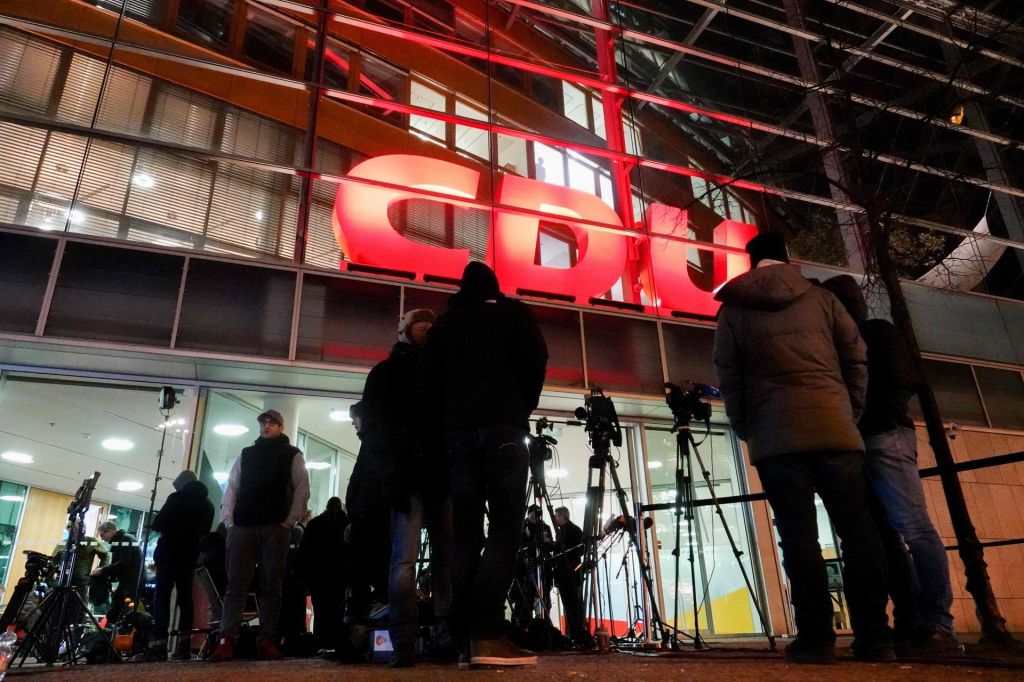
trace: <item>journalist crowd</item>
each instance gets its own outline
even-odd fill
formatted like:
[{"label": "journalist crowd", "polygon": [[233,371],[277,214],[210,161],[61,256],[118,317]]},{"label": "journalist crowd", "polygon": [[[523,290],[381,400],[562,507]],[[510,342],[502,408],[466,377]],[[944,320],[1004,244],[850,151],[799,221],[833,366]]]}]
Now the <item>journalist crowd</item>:
[{"label": "journalist crowd", "polygon": [[[497,276],[486,264],[471,262],[443,313],[417,308],[402,315],[391,354],[369,372],[361,400],[349,410],[361,444],[344,499],[333,497],[315,515],[308,510],[310,486],[303,453],[288,440],[284,415],[270,408],[258,416],[259,437],[241,452],[228,476],[217,527],[207,488],[190,470],[181,473],[151,527],[160,534],[154,557],[153,623],[148,646],[136,660],[188,660],[203,639],[190,631],[209,621],[213,632],[203,657],[215,664],[239,657],[328,656],[343,662],[367,661],[373,631],[389,631],[391,667],[407,669],[423,658],[473,665],[530,665],[538,662],[506,621],[506,602],[514,622],[530,621],[539,602],[547,619],[554,586],[562,601],[565,647],[594,647],[581,588],[584,534],[565,507],[528,506],[530,417],[540,400],[549,353],[530,307],[501,293]],[[905,344],[891,322],[871,318],[857,281],[845,275],[821,283],[804,277],[790,259],[782,236],[766,231],[746,244],[752,269],[722,286],[713,360],[729,423],[743,443],[774,515],[798,633],[784,650],[788,661],[825,664],[836,659],[833,607],[816,521],[815,494],[819,496],[841,542],[844,586],[854,637],[850,654],[861,661],[887,662],[904,655],[944,655],[959,652],[951,615],[952,593],[945,549],[929,518],[917,467],[916,438],[908,407],[919,382]],[[116,621],[137,593],[142,565],[138,540],[108,521],[76,556],[75,586]],[[193,607],[193,584],[204,588],[211,610],[199,619]],[[176,638],[170,631],[173,592],[178,612]],[[307,596],[312,605],[313,630],[307,633]]]}]

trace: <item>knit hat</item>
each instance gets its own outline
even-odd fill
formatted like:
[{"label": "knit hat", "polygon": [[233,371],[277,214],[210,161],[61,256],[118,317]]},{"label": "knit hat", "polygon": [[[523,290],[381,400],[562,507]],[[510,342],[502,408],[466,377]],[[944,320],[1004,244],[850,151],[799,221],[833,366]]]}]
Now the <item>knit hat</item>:
[{"label": "knit hat", "polygon": [[428,322],[432,324],[436,321],[436,315],[429,309],[414,309],[406,312],[400,320],[398,327],[398,334],[400,342],[411,343],[407,335],[408,329],[414,324],[418,322]]},{"label": "knit hat", "polygon": [[172,484],[175,491],[180,491],[189,483],[197,480],[196,474],[190,470],[184,470],[177,475],[173,480]]},{"label": "knit hat", "polygon": [[484,263],[477,261],[471,261],[463,271],[459,294],[466,299],[490,300],[495,299],[500,295],[499,283],[493,270]]},{"label": "knit hat", "polygon": [[784,237],[780,234],[775,232],[763,232],[752,238],[746,245],[745,250],[749,254],[751,267],[755,268],[760,261],[767,259],[788,263],[790,259]]}]

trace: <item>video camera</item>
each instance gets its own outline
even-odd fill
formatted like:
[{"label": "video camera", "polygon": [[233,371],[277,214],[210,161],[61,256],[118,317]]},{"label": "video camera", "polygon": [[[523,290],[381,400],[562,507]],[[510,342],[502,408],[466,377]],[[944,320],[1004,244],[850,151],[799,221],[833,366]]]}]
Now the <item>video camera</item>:
[{"label": "video camera", "polygon": [[622,433],[615,408],[611,398],[604,396],[602,388],[594,386],[591,390],[591,394],[585,400],[585,406],[577,408],[574,413],[578,420],[585,423],[585,430],[591,434],[591,440],[596,449],[598,444],[605,444],[609,441],[617,447],[622,446]]},{"label": "video camera", "polygon": [[699,421],[709,423],[712,412],[710,398],[722,397],[720,390],[710,385],[688,381],[684,381],[682,386],[669,382],[664,383],[666,401],[672,412],[677,426],[688,424],[691,421]]},{"label": "video camera", "polygon": [[535,428],[535,435],[531,436],[527,436],[527,444],[529,449],[531,466],[543,465],[543,463],[552,459],[553,454],[551,446],[557,445],[558,441],[553,437],[542,433],[545,430],[553,430],[554,426],[546,417],[540,417],[537,421]]}]

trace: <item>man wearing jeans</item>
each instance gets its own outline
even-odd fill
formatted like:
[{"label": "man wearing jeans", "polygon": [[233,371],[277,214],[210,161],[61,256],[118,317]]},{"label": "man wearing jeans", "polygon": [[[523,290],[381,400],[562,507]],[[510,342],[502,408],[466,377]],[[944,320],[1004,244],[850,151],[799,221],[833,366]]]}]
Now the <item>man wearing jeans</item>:
[{"label": "man wearing jeans", "polygon": [[226,548],[228,587],[224,600],[219,644],[209,660],[213,662],[229,661],[234,657],[235,642],[245,601],[254,576],[258,571],[258,602],[260,629],[257,657],[272,661],[282,657],[278,647],[282,581],[292,527],[304,516],[309,496],[309,480],[301,450],[291,445],[284,431],[284,418],[275,410],[268,410],[259,415],[260,438],[244,450],[231,469],[222,504],[222,518],[228,529]]},{"label": "man wearing jeans", "polygon": [[714,360],[727,414],[734,431],[746,444],[776,518],[799,636],[786,649],[787,660],[804,663],[826,663],[834,660],[833,608],[827,587],[827,574],[819,542],[813,493],[818,492],[842,542],[844,579],[855,639],[852,652],[863,661],[894,661],[887,625],[886,567],[881,542],[868,508],[867,486],[863,471],[863,442],[855,425],[863,406],[867,377],[866,351],[855,324],[834,295],[814,285],[791,266],[782,236],[763,232],[747,244],[752,270],[730,281],[715,295],[722,303],[714,345]]},{"label": "man wearing jeans", "polygon": [[[529,416],[539,402],[548,356],[543,337],[528,307],[501,294],[495,273],[483,263],[470,262],[463,274],[460,290],[450,299],[448,312],[440,316],[431,331],[421,359],[418,384],[422,395],[434,396],[444,426],[453,506],[454,543],[452,629],[460,649],[460,665],[478,664],[507,665],[535,664],[537,658],[503,638],[504,604],[511,583],[524,513],[529,457],[526,441]],[[488,534],[483,533],[485,513],[488,521]]]},{"label": "man wearing jeans", "polygon": [[865,410],[858,424],[866,445],[866,469],[869,480],[890,524],[909,548],[917,581],[917,631],[897,639],[898,648],[913,652],[932,654],[960,654],[960,648],[954,634],[953,619],[950,610],[953,598],[946,550],[930,519],[918,468],[916,431],[909,415],[909,402],[921,382],[904,340],[893,323],[880,319],[867,319],[867,306],[856,280],[847,274],[828,279],[823,285],[837,296],[857,323],[867,347],[869,377]]}]

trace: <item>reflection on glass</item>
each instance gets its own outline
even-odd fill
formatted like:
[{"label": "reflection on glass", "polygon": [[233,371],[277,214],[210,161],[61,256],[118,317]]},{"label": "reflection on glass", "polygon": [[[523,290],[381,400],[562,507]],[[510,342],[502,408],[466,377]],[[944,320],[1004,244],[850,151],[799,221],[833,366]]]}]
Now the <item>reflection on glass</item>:
[{"label": "reflection on glass", "polygon": [[10,566],[15,562],[19,561],[20,557],[13,556],[15,539],[26,501],[28,490],[27,486],[7,481],[0,481],[0,585],[5,584]]}]

